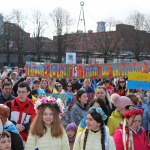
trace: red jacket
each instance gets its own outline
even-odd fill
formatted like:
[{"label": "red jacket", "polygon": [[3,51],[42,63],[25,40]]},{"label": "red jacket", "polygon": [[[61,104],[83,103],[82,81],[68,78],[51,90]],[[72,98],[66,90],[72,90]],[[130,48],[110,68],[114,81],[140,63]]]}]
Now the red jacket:
[{"label": "red jacket", "polygon": [[21,138],[22,136],[23,141],[26,141],[28,136],[28,132],[30,127],[31,122],[33,119],[35,115],[35,112],[34,105],[29,98],[28,99],[27,97],[25,102],[21,102],[18,98],[17,96],[14,100],[7,102],[4,104],[7,105],[10,109],[10,113],[9,120],[11,120],[15,125],[17,124],[21,124],[25,126],[25,130],[20,132]]},{"label": "red jacket", "polygon": [[[147,136],[145,131],[144,128],[141,127],[138,133],[133,132],[133,138],[134,146],[134,150],[150,150],[150,146],[149,145]],[[124,150],[122,136],[122,127],[119,127],[115,132],[113,136],[115,144],[116,144],[116,150]],[[126,129],[126,133],[127,137],[126,142],[126,150],[129,150],[128,147],[129,130],[127,127]]]}]

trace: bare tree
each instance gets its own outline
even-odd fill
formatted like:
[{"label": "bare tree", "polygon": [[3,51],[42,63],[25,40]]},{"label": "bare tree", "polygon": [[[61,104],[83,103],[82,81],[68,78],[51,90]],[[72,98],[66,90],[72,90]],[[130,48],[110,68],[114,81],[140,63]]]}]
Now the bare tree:
[{"label": "bare tree", "polygon": [[18,63],[19,67],[21,65],[23,65],[23,57],[24,43],[26,36],[25,38],[24,29],[23,31],[25,24],[24,20],[25,18],[25,17],[22,12],[23,11],[17,10],[13,10],[11,14],[12,17],[12,21],[16,26],[13,27],[13,39],[17,47],[18,53]]},{"label": "bare tree", "polygon": [[46,18],[45,18],[43,13],[37,10],[35,10],[33,14],[33,23],[34,29],[33,33],[35,48],[36,46],[37,56],[37,61],[40,61],[40,52],[42,49],[44,44],[43,37],[46,25],[47,25]]},{"label": "bare tree", "polygon": [[2,52],[5,53],[6,53],[6,58],[7,56],[6,61],[7,65],[10,65],[10,53],[12,49],[13,45],[12,30],[12,26],[11,26],[12,24],[10,23],[12,18],[10,15],[4,15],[3,18],[3,24],[1,28],[3,31],[3,33],[1,35],[1,42],[2,46],[1,44]]},{"label": "bare tree", "polygon": [[111,34],[111,32],[101,32],[103,33],[99,33],[95,34],[95,38],[94,39],[93,44],[95,51],[100,53],[100,56],[104,58],[104,63],[107,63],[109,58],[111,58],[113,53],[115,53],[116,48],[117,50],[118,42],[118,38],[117,34]]},{"label": "bare tree", "polygon": [[[146,34],[146,32],[144,31],[140,31],[144,29],[145,21],[145,17],[142,13],[138,12],[135,12],[129,16],[127,20],[128,20],[128,24],[132,25],[133,26],[134,26],[132,30],[126,32],[126,33],[122,33],[127,35],[126,36],[126,40],[128,41],[128,45],[129,44],[131,49],[130,49],[133,54],[134,54],[135,58],[137,61],[141,61],[142,56],[147,54],[147,50],[145,46],[146,44],[146,39],[144,38]],[[125,34],[127,33],[128,33],[129,34]]]},{"label": "bare tree", "polygon": [[148,32],[149,34],[150,32],[150,15],[148,15],[147,17],[146,15],[145,21],[144,30]]},{"label": "bare tree", "polygon": [[109,31],[114,31],[116,27],[116,24],[120,24],[123,22],[120,20],[116,20],[115,18],[111,17],[110,17],[105,20],[106,24],[106,30]]},{"label": "bare tree", "polygon": [[127,19],[127,23],[130,25],[133,25],[134,26],[136,30],[143,30],[144,28],[145,21],[145,17],[144,14],[141,13],[137,11],[134,11],[132,14],[131,13]]},{"label": "bare tree", "polygon": [[67,11],[64,9],[58,7],[54,10],[53,11],[50,15],[51,18],[54,24],[55,30],[57,37],[55,41],[54,42],[55,47],[57,51],[57,62],[60,63],[61,63],[62,59],[63,55],[64,56],[66,48],[65,44],[66,42],[65,43],[66,39],[66,36],[63,35],[68,33],[69,26],[71,25],[71,21],[72,21],[68,11]]}]

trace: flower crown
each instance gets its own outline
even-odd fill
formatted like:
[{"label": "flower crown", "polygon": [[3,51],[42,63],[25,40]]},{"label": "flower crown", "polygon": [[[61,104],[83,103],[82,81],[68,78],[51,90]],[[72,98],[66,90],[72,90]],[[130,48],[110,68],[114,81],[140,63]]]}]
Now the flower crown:
[{"label": "flower crown", "polygon": [[63,102],[62,103],[61,99],[58,98],[57,101],[55,98],[47,97],[43,97],[36,102],[35,103],[35,108],[38,109],[43,105],[47,105],[55,108],[61,113],[63,113],[63,111],[65,108]]},{"label": "flower crown", "polygon": [[136,108],[132,110],[130,110],[124,114],[124,118],[125,118],[135,115],[139,114],[143,114],[143,110],[142,109],[138,109]]},{"label": "flower crown", "polygon": [[97,113],[98,113],[102,116],[102,120],[105,121],[107,118],[107,116],[101,108],[99,107],[92,106],[89,110],[90,111],[94,109],[95,109]]}]

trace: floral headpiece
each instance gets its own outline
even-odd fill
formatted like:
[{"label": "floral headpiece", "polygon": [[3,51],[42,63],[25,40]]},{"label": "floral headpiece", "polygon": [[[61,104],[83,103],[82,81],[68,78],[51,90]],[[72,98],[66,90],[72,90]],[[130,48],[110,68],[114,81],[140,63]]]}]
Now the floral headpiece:
[{"label": "floral headpiece", "polygon": [[135,115],[139,114],[143,114],[143,110],[141,109],[135,108],[132,110],[130,110],[124,114],[124,118],[125,118]]},{"label": "floral headpiece", "polygon": [[102,120],[105,121],[107,118],[107,116],[101,108],[99,107],[92,106],[89,110],[90,111],[94,109],[95,109],[97,113],[98,113],[102,116]]},{"label": "floral headpiece", "polygon": [[61,99],[58,98],[57,101],[55,98],[47,97],[43,97],[36,102],[35,103],[35,108],[38,109],[42,106],[45,105],[47,105],[55,108],[61,113],[63,113],[64,107],[65,109],[63,102],[62,103]]}]

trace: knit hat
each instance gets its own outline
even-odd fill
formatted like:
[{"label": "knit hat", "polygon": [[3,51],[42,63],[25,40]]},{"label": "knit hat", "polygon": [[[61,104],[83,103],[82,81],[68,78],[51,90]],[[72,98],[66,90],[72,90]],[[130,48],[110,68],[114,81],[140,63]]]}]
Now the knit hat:
[{"label": "knit hat", "polygon": [[66,128],[66,131],[70,130],[74,130],[76,133],[77,129],[77,125],[73,122],[73,123],[68,124]]},{"label": "knit hat", "polygon": [[124,96],[121,96],[115,93],[111,95],[111,101],[118,110],[121,110],[127,107],[127,106],[131,106],[132,105],[131,101],[128,97]]}]

